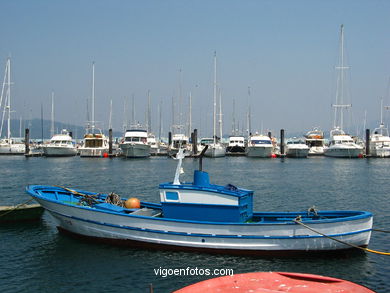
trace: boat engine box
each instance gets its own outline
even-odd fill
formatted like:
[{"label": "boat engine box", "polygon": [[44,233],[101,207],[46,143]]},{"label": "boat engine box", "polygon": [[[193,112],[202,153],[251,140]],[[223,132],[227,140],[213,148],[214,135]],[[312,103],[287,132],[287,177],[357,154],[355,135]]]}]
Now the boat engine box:
[{"label": "boat engine box", "polygon": [[208,173],[200,171],[195,171],[193,183],[179,183],[181,184],[166,183],[160,184],[160,196],[164,218],[168,218],[184,220],[218,222],[237,222],[242,223],[251,219],[253,215],[253,191],[239,188],[229,184],[225,186],[214,185],[209,183]]}]

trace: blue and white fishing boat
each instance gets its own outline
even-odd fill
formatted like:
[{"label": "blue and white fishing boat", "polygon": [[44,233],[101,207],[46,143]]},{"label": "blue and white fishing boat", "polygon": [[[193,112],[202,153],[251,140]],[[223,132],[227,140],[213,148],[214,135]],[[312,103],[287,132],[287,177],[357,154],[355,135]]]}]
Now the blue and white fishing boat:
[{"label": "blue and white fishing boat", "polygon": [[159,185],[161,203],[140,202],[140,208],[125,208],[121,198],[115,205],[111,199],[114,194],[103,194],[54,186],[31,185],[26,188],[27,192],[53,216],[59,230],[78,236],[87,237],[94,240],[101,240],[144,247],[228,253],[253,254],[341,250],[351,248],[348,244],[365,248],[369,244],[373,218],[371,213],[363,211],[327,211],[279,212],[253,212],[253,191],[239,188],[232,185],[220,186],[209,183],[209,174],[201,169],[202,162],[200,158],[200,168],[194,172],[193,183],[180,183],[181,162],[184,157],[182,148],[178,154],[178,164],[174,181]]}]

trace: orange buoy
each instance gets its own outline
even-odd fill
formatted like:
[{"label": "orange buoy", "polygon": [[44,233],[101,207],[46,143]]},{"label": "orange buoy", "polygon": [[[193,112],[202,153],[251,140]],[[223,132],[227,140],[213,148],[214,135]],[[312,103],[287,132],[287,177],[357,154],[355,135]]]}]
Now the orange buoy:
[{"label": "orange buoy", "polygon": [[363,158],[364,157],[363,154],[359,154],[358,157],[359,158]]},{"label": "orange buoy", "polygon": [[275,272],[259,272],[257,273],[247,273],[221,277],[211,279],[190,285],[174,292],[175,293],[206,292],[222,292],[226,293],[251,292],[261,293],[272,292],[295,292],[300,293],[304,292],[333,293],[339,292],[350,293],[374,293],[374,291],[360,285],[345,280],[310,274]]},{"label": "orange buoy", "polygon": [[130,198],[125,201],[125,207],[129,209],[139,209],[141,205],[140,202],[141,201],[137,198]]},{"label": "orange buoy", "polygon": [[271,157],[272,158],[276,158],[278,156],[276,154],[272,154]]},{"label": "orange buoy", "polygon": [[104,152],[106,153],[103,153],[103,157],[106,158],[108,157],[108,153]]}]

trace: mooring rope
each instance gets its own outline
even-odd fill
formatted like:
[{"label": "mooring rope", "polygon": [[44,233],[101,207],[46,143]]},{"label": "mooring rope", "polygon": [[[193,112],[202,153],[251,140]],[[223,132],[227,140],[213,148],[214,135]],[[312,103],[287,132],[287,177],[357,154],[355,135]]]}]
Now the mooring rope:
[{"label": "mooring rope", "polygon": [[377,232],[390,233],[390,231],[383,230],[379,229],[373,229],[371,230]]},{"label": "mooring rope", "polygon": [[0,217],[4,216],[14,211],[24,205],[32,201],[34,199],[32,198],[28,200],[15,206],[14,207],[13,209],[9,210],[8,211],[3,213],[4,214],[0,214]]},{"label": "mooring rope", "polygon": [[328,235],[322,233],[312,228],[301,222],[301,218],[299,217],[293,220],[296,223],[322,236],[326,237],[330,239],[348,246],[352,247],[369,252],[377,254],[386,255],[390,256],[390,253],[388,252],[383,252],[370,249],[358,246],[354,244],[350,243],[340,240]]}]

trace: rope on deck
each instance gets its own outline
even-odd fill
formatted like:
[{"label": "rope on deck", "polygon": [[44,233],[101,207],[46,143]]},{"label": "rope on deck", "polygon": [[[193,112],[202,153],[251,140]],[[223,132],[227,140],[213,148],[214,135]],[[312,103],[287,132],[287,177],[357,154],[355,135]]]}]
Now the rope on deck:
[{"label": "rope on deck", "polygon": [[299,217],[293,220],[296,223],[322,236],[326,237],[330,239],[348,246],[369,252],[377,254],[390,256],[390,253],[388,252],[383,252],[370,249],[358,246],[354,244],[350,243],[340,240],[328,235],[322,233],[312,228],[301,222],[301,218]]},{"label": "rope on deck", "polygon": [[32,198],[28,200],[13,207],[15,208],[8,210],[8,211],[1,214],[0,213],[0,217],[4,216],[14,211],[24,205],[32,201],[34,199]]}]

